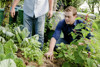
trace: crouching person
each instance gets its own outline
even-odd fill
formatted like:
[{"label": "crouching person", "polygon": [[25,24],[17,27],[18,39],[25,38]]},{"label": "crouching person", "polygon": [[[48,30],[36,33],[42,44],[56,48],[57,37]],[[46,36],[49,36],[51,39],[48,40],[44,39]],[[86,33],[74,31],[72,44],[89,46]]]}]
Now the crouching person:
[{"label": "crouching person", "polygon": [[[73,37],[70,35],[69,35],[73,30],[77,24],[82,23],[84,22],[80,20],[75,20],[75,19],[77,16],[77,12],[76,8],[75,8],[71,6],[70,6],[66,8],[65,11],[65,19],[61,20],[58,24],[52,37],[50,43],[49,47],[49,51],[46,53],[45,54],[46,57],[50,57],[51,61],[53,58],[53,54],[54,48],[58,47],[54,44],[60,44],[62,42],[65,44],[69,44],[73,41]],[[64,36],[64,38],[60,38],[61,30],[63,32]],[[88,37],[88,39],[90,35],[89,33]],[[79,43],[80,45],[83,43]],[[79,38],[78,36],[77,38]]]}]

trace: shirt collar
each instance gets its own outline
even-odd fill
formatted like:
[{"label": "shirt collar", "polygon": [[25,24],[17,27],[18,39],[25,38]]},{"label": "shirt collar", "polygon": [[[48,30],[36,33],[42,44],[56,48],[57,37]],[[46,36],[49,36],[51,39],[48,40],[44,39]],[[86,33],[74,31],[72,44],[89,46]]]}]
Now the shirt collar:
[{"label": "shirt collar", "polygon": [[[73,25],[76,26],[77,24],[77,22],[76,19]],[[65,20],[64,19],[64,21],[65,21]],[[65,23],[66,25],[66,22]],[[67,23],[67,25],[68,25],[68,24]]]}]

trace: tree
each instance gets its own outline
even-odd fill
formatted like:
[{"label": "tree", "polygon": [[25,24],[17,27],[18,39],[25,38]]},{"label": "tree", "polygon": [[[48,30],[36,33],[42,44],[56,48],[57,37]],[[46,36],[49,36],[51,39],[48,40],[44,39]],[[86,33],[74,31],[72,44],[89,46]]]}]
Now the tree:
[{"label": "tree", "polygon": [[[2,24],[4,26],[7,24],[9,24],[9,20],[10,10],[11,5],[13,0],[1,0],[0,2],[2,3],[3,2],[2,8],[3,6],[4,8],[4,18]],[[20,0],[22,1],[24,0]]]},{"label": "tree", "polygon": [[94,8],[97,3],[99,6],[99,0],[86,0],[86,1],[88,4],[91,11],[91,13],[95,14],[94,13]]},{"label": "tree", "polygon": [[63,10],[64,9],[69,6],[73,6],[77,8],[83,3],[84,3],[85,0],[57,0],[59,7],[58,8],[62,6],[63,6]]},{"label": "tree", "polygon": [[4,8],[5,2],[6,1],[2,1],[0,0],[0,8]]},{"label": "tree", "polygon": [[100,16],[100,2],[99,0],[97,6],[99,13]]},{"label": "tree", "polygon": [[73,6],[77,8],[82,4],[83,4],[85,0],[71,0],[71,2],[69,3],[72,7]]},{"label": "tree", "polygon": [[[4,17],[2,25],[5,26],[7,24],[9,24],[9,17],[10,9],[12,1],[13,0],[6,0],[5,3],[4,13]],[[2,0],[2,1],[3,1],[4,0]]]}]

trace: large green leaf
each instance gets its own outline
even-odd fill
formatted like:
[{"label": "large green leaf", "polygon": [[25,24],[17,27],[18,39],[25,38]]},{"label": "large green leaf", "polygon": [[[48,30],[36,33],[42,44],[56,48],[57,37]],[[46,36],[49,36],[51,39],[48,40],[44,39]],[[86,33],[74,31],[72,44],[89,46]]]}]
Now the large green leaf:
[{"label": "large green leaf", "polygon": [[7,54],[5,58],[7,59],[11,58],[9,59],[13,59],[17,56],[15,55],[11,52]]},{"label": "large green leaf", "polygon": [[20,58],[15,58],[14,60],[16,64],[17,67],[25,67],[25,66],[22,59]]},{"label": "large green leaf", "polygon": [[3,44],[0,43],[0,54],[4,54],[4,49]]},{"label": "large green leaf", "polygon": [[84,39],[89,33],[89,31],[87,31],[83,29],[82,28],[82,32]]},{"label": "large green leaf", "polygon": [[21,32],[20,34],[22,38],[23,39],[27,37],[28,37],[29,33],[28,29],[26,28],[24,28]]},{"label": "large green leaf", "polygon": [[[17,27],[13,30],[17,31],[17,34],[19,34],[20,38],[24,39],[24,38],[28,37],[29,33],[30,33],[27,28],[21,25]],[[17,37],[18,37],[18,36],[17,35]]]},{"label": "large green leaf", "polygon": [[15,45],[13,40],[10,40],[6,42],[4,46],[4,50],[5,54],[12,53],[10,52],[15,53],[17,50],[17,46]]},{"label": "large green leaf", "polygon": [[6,56],[5,54],[0,54],[0,61],[4,60]]},{"label": "large green leaf", "polygon": [[82,64],[84,63],[84,60],[79,56],[79,52],[77,51],[75,52],[74,53],[75,59],[75,63]]},{"label": "large green leaf", "polygon": [[74,29],[81,29],[86,26],[84,25],[86,24],[81,23],[79,24],[77,24]]},{"label": "large green leaf", "polygon": [[15,62],[11,59],[6,59],[0,62],[0,67],[16,67],[16,66]]},{"label": "large green leaf", "polygon": [[93,63],[95,63],[93,61],[95,60],[88,58],[87,57],[87,61],[88,67],[93,67]]},{"label": "large green leaf", "polygon": [[19,43],[19,45],[22,41],[22,40],[18,32],[16,30],[15,33],[17,35],[15,35]]},{"label": "large green leaf", "polygon": [[77,36],[77,34],[73,33],[72,31],[71,34],[74,40]]},{"label": "large green leaf", "polygon": [[82,20],[82,18],[80,17],[78,17],[74,20]]},{"label": "large green leaf", "polygon": [[63,67],[71,67],[70,63],[66,61],[62,66]]},{"label": "large green leaf", "polygon": [[2,37],[0,35],[0,41],[1,43],[5,43],[7,41]]},{"label": "large green leaf", "polygon": [[93,28],[98,29],[98,25],[94,22],[92,26]]}]

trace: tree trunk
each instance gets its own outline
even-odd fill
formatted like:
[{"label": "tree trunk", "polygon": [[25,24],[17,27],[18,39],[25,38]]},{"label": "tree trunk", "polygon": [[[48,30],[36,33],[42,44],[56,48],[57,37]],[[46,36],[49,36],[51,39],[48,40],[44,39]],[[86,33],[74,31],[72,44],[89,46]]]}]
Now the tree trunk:
[{"label": "tree trunk", "polygon": [[100,16],[100,1],[98,4],[98,10]]},{"label": "tree trunk", "polygon": [[2,25],[5,26],[7,24],[9,24],[9,19],[10,9],[12,1],[13,0],[8,0],[7,2],[6,0],[4,11],[4,17]]},{"label": "tree trunk", "polygon": [[98,7],[98,10],[100,16],[100,7]]},{"label": "tree trunk", "polygon": [[4,1],[0,1],[0,5],[1,3],[0,8],[4,8],[5,2]]},{"label": "tree trunk", "polygon": [[92,12],[94,15],[94,2],[92,5]]},{"label": "tree trunk", "polygon": [[53,9],[55,12],[57,8],[56,9],[57,4],[57,0],[54,0],[54,4]]}]

